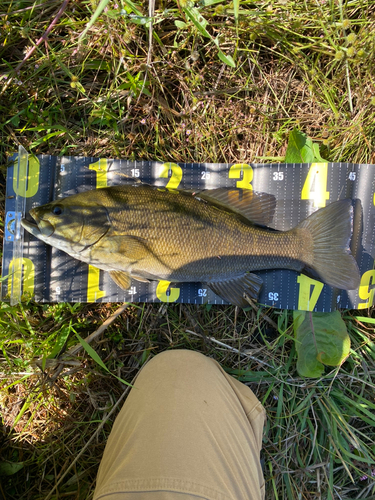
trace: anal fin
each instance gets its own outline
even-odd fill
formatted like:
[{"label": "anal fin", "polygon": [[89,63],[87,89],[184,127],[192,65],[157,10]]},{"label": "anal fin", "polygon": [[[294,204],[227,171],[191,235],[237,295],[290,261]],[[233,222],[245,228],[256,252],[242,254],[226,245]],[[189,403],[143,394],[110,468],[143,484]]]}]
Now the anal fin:
[{"label": "anal fin", "polygon": [[136,280],[140,282],[149,283],[150,283],[150,280],[146,278],[140,276],[134,275],[132,273],[131,278]]},{"label": "anal fin", "polygon": [[243,308],[249,305],[243,296],[245,292],[251,299],[258,301],[258,296],[263,283],[261,278],[255,274],[251,273],[247,273],[239,278],[232,279],[224,281],[207,283],[208,286],[218,295],[232,304]]}]

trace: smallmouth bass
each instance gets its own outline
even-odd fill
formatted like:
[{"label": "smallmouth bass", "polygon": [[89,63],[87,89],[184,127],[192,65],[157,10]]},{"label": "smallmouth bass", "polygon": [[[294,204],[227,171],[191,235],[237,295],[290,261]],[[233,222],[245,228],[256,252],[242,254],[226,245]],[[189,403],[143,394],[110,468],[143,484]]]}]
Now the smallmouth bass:
[{"label": "smallmouth bass", "polygon": [[245,293],[256,301],[263,281],[253,271],[268,269],[288,269],[309,274],[331,286],[349,290],[358,288],[360,280],[358,266],[349,249],[352,227],[353,210],[350,199],[340,200],[318,210],[294,228],[284,232],[263,227],[271,222],[276,204],[274,196],[249,190],[221,189],[193,193],[139,184],[108,187],[84,192],[31,209],[30,214],[36,223],[23,219],[22,226],[40,240],[64,251],[73,257],[110,273],[112,279],[123,289],[129,289],[132,278],[140,281],[163,280],[174,282],[203,282],[218,295],[235,305],[246,307]]}]

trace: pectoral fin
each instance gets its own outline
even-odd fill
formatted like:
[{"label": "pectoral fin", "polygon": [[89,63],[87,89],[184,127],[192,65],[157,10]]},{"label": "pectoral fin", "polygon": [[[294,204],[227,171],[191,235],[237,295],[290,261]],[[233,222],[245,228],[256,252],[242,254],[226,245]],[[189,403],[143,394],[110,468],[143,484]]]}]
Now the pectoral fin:
[{"label": "pectoral fin", "polygon": [[129,289],[131,285],[131,280],[133,279],[141,282],[148,283],[151,281],[147,279],[140,276],[132,275],[131,276],[127,273],[122,271],[110,271],[109,273],[113,281],[121,288],[125,290]]},{"label": "pectoral fin", "polygon": [[248,273],[239,278],[224,281],[207,283],[208,286],[218,295],[229,302],[243,308],[249,305],[243,296],[245,292],[252,300],[258,300],[258,296],[263,282],[261,278],[255,274],[251,273]]},{"label": "pectoral fin", "polygon": [[109,242],[109,252],[118,253],[132,260],[137,261],[148,257],[150,253],[145,239],[133,236],[125,235],[118,235],[114,234],[108,238]]}]

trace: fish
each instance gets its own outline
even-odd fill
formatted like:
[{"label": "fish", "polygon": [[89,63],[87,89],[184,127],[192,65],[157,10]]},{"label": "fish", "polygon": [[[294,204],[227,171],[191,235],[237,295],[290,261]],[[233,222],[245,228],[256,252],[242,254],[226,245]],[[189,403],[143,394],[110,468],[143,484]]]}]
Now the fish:
[{"label": "fish", "polygon": [[278,231],[270,227],[277,204],[273,195],[246,190],[220,188],[198,192],[161,188],[140,183],[107,187],[83,192],[33,208],[29,213],[33,221],[22,219],[22,226],[33,236],[81,261],[108,272],[115,283],[124,290],[130,289],[132,279],[143,282],[166,280],[172,283],[195,282],[205,283],[213,292],[229,302],[240,307],[249,306],[245,296],[257,301],[263,280],[254,271],[269,269],[286,269],[305,273],[333,287],[348,290],[358,289],[360,279],[358,266],[349,248],[352,231],[353,211],[351,199],[335,201],[318,210],[289,231]]}]

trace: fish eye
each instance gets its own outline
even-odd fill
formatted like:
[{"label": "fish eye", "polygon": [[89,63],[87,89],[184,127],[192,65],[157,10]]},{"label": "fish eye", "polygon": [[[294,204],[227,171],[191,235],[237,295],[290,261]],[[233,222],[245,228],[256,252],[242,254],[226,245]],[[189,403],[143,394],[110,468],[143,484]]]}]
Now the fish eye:
[{"label": "fish eye", "polygon": [[63,208],[61,206],[57,205],[53,207],[51,211],[54,215],[58,215],[57,216],[62,214],[63,212]]}]

